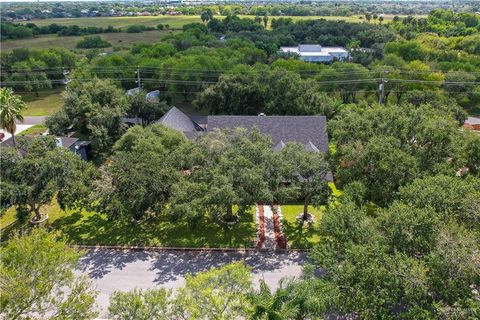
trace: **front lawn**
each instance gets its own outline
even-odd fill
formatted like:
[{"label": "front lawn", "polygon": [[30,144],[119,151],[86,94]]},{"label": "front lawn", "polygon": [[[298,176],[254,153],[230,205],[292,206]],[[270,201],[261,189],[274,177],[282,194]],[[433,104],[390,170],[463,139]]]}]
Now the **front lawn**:
[{"label": "front lawn", "polygon": [[[141,223],[130,222],[124,219],[118,219],[109,221],[105,215],[80,209],[62,211],[54,201],[48,208],[49,218],[47,226],[58,233],[71,244],[88,245],[160,246],[173,247],[190,247],[199,248],[203,247],[222,248],[254,248],[256,236],[256,228],[254,215],[255,211],[254,207],[241,217],[240,221],[234,226],[226,230],[204,218],[195,230],[191,230],[185,222],[179,222],[173,223],[163,218],[154,219]],[[13,208],[2,217],[2,228],[6,227],[6,223],[12,223],[15,214]],[[8,229],[8,234],[12,232],[13,223]]]},{"label": "front lawn", "polygon": [[289,247],[291,248],[300,249],[311,248],[320,241],[319,227],[322,216],[326,208],[323,206],[319,208],[314,208],[313,206],[309,206],[309,213],[315,216],[315,223],[309,226],[305,224],[302,226],[296,222],[296,218],[299,213],[303,212],[303,205],[299,204],[291,204],[289,205],[281,205],[281,209],[283,217],[283,231],[287,238]]},{"label": "front lawn", "polygon": [[46,132],[48,128],[45,125],[41,124],[37,124],[23,131],[18,134],[20,136],[37,136],[42,134]]},{"label": "front lawn", "polygon": [[55,87],[57,88],[46,89],[40,90],[38,98],[35,93],[31,92],[21,94],[22,98],[26,103],[27,108],[22,112],[22,116],[46,116],[50,115],[61,108],[63,101],[61,93],[65,89],[62,87]]}]

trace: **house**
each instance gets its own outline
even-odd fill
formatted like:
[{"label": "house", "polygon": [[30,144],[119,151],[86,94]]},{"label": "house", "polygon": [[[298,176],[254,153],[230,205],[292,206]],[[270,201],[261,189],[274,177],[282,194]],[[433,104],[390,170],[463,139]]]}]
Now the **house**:
[{"label": "house", "polygon": [[[67,148],[71,151],[80,156],[82,160],[88,160],[88,156],[90,147],[90,141],[82,141],[77,138],[69,137],[55,137],[57,147],[62,147]],[[11,137],[0,143],[0,148],[7,147],[13,147],[13,140]],[[22,136],[17,138],[17,142],[19,138],[32,139],[36,138],[33,136]]]},{"label": "house", "polygon": [[154,101],[159,101],[160,97],[160,91],[158,90],[153,90],[155,91],[148,92],[146,95],[146,100],[149,101],[153,102]]},{"label": "house", "polygon": [[191,139],[202,134],[213,131],[217,129],[229,129],[239,127],[243,127],[247,129],[257,128],[262,133],[270,136],[274,146],[273,151],[279,151],[289,142],[297,142],[303,144],[308,151],[329,153],[328,140],[328,136],[326,130],[326,116],[267,116],[262,114],[258,116],[243,116],[221,115],[190,117],[177,108],[173,107],[161,118],[156,122],[176,130],[183,132],[187,137]]},{"label": "house", "polygon": [[303,44],[296,47],[280,47],[280,51],[284,54],[290,54],[298,56],[301,59],[308,62],[324,62],[343,61],[348,60],[350,56],[349,51],[342,47],[325,47],[318,45]]},{"label": "house", "polygon": [[[146,100],[151,101],[159,101],[160,97],[160,91],[158,90],[147,92],[145,96]],[[131,96],[137,94],[141,92],[141,89],[137,87],[135,88],[134,88],[127,90],[125,94],[128,96]]]}]

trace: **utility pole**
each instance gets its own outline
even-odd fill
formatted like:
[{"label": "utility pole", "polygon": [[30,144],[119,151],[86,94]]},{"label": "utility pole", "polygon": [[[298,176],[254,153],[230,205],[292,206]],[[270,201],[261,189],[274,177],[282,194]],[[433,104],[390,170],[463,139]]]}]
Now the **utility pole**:
[{"label": "utility pole", "polygon": [[[384,77],[382,77],[381,80],[381,82],[379,86],[379,93],[380,91],[379,98],[379,102],[380,104],[384,104],[385,102],[385,84],[388,82],[386,78]],[[388,74],[389,71],[388,70],[384,70],[383,72],[385,75]]]},{"label": "utility pole", "polygon": [[136,76],[137,80],[135,82],[137,83],[139,91],[141,90],[141,84],[140,69],[141,68],[137,67]]}]

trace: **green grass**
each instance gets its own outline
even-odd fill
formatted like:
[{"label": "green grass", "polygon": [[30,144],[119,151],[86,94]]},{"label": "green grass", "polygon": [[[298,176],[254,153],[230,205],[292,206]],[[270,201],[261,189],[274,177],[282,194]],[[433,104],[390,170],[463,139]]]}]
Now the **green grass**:
[{"label": "green grass", "polygon": [[[84,38],[81,36],[59,36],[51,34],[53,35],[43,35],[28,39],[10,40],[1,41],[2,51],[7,52],[11,51],[14,49],[27,47],[32,48],[40,48],[61,47],[69,49],[75,49],[77,42]],[[108,52],[112,51],[115,48],[126,48],[138,43],[154,43],[159,41],[167,35],[177,31],[155,30],[153,31],[147,31],[140,33],[106,33],[98,35],[103,39],[111,43],[112,47],[103,49],[101,50]],[[77,49],[74,51],[83,52],[86,50],[80,50]]]},{"label": "green grass", "polygon": [[[25,222],[21,223],[17,220],[15,207],[11,206],[0,218],[0,234],[2,243],[9,239],[16,231],[25,230],[31,227],[28,221],[33,217],[33,212],[31,215]],[[65,211],[61,210],[55,198],[51,203],[51,204],[42,206],[41,212],[48,212],[49,218],[46,223],[46,226],[50,227],[50,224],[54,222],[58,219],[65,215]]]},{"label": "green grass", "polygon": [[[118,28],[126,27],[131,25],[140,24],[148,26],[156,26],[159,24],[169,24],[170,28],[180,28],[184,25],[190,23],[200,23],[202,22],[199,15],[183,15],[179,16],[146,16],[124,17],[100,17],[78,18],[61,18],[47,19],[28,21],[40,26],[48,25],[54,23],[61,25],[77,25],[81,27],[95,26],[102,27],[112,26]],[[350,16],[269,16],[269,26],[272,18],[292,18],[293,21],[304,20],[324,19],[334,21],[361,22],[365,21],[364,16],[360,15],[354,15]],[[393,19],[394,15],[383,15],[386,22]],[[250,15],[239,15],[239,17],[252,19],[256,16]],[[222,16],[215,16],[215,18],[225,18]],[[369,23],[374,23],[373,18]]]},{"label": "green grass", "polygon": [[[89,212],[84,209],[62,211],[54,200],[51,205],[44,207],[42,211],[50,214],[46,225],[52,230],[57,231],[60,236],[71,244],[86,245],[113,245],[187,247],[202,248],[206,247],[219,248],[251,248],[255,245],[256,229],[254,214],[254,208],[245,213],[237,224],[226,230],[206,218],[201,221],[196,229],[191,230],[185,222],[177,222],[173,223],[164,218],[153,219],[142,223],[137,223],[121,219],[108,220],[106,215],[93,212]],[[10,209],[0,219],[2,240],[6,240],[13,230],[22,227],[15,220],[15,209]]]},{"label": "green grass", "polygon": [[315,223],[311,225],[304,224],[303,226],[297,223],[296,216],[303,211],[303,205],[289,204],[291,205],[281,205],[281,209],[283,217],[283,231],[287,238],[289,247],[291,248],[300,249],[311,248],[316,244],[320,242],[319,226],[323,214],[326,209],[325,207],[315,208],[313,206],[309,206],[309,213],[315,215]]},{"label": "green grass", "polygon": [[41,124],[37,124],[19,133],[19,136],[36,136],[41,134],[47,131],[47,127],[45,125]]},{"label": "green grass", "polygon": [[26,103],[27,107],[22,113],[23,116],[47,116],[60,109],[63,103],[62,98],[60,93],[64,91],[63,87],[56,87],[58,88],[49,89],[39,92],[39,97],[37,97],[35,93],[27,92],[29,93],[20,93],[23,99]]},{"label": "green grass", "polygon": [[29,21],[39,26],[49,25],[53,23],[66,26],[73,25],[77,25],[81,27],[95,26],[100,27],[107,27],[110,25],[117,28],[123,28],[132,25],[140,24],[147,26],[156,26],[159,24],[169,24],[170,28],[182,28],[183,25],[196,22],[202,23],[199,15],[191,16],[186,15],[182,16],[145,16],[123,17],[96,17],[74,18],[63,18],[45,19]]}]

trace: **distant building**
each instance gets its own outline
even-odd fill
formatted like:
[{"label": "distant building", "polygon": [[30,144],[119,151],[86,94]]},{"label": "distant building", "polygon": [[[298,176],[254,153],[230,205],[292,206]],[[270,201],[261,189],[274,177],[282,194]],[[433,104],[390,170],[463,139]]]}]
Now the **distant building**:
[{"label": "distant building", "polygon": [[159,101],[160,97],[160,91],[158,90],[153,90],[155,91],[148,92],[146,95],[146,100],[151,101]]},{"label": "distant building", "polygon": [[135,88],[133,88],[126,91],[126,95],[129,96],[137,94],[142,90],[138,87]]},{"label": "distant building", "polygon": [[[146,100],[151,101],[159,101],[160,99],[160,91],[158,90],[147,92],[145,96]],[[141,89],[137,87],[135,88],[133,88],[126,91],[126,96],[131,96],[137,94],[141,92]]]},{"label": "distant building", "polygon": [[349,51],[342,47],[324,47],[320,45],[307,45],[303,44],[296,47],[281,47],[280,49],[282,53],[297,55],[301,59],[308,62],[324,62],[343,61],[348,60],[350,56]]},{"label": "distant building", "polygon": [[466,128],[479,132],[480,132],[480,118],[474,117],[468,117],[463,126]]}]

